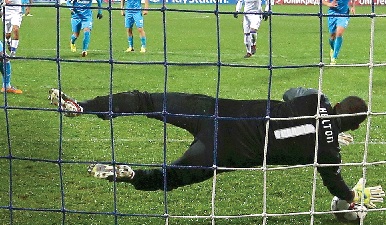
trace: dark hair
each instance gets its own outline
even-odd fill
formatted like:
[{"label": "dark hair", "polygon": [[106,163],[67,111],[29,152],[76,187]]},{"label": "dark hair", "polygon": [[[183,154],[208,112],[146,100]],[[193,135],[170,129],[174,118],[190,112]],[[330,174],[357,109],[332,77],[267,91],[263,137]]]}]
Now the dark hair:
[{"label": "dark hair", "polygon": [[[356,96],[348,96],[339,103],[335,108],[337,114],[353,114],[367,112],[368,108],[366,102],[362,99]],[[354,130],[358,128],[360,123],[361,123],[367,118],[367,114],[362,115],[342,117],[341,118],[341,127],[342,131],[349,130]]]}]

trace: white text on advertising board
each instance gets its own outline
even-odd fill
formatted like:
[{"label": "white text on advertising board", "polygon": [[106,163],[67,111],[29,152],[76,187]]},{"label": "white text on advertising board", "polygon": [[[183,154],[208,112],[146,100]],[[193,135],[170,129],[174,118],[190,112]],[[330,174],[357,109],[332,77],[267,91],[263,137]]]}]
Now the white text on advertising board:
[{"label": "white text on advertising board", "polygon": [[[217,1],[220,4],[226,4],[231,3],[227,0],[165,0],[165,3],[169,3],[184,4],[216,4]],[[161,3],[164,1],[162,0],[150,0],[150,2],[155,3]]]},{"label": "white text on advertising board", "polygon": [[310,5],[319,5],[319,2],[321,1],[317,0],[284,0],[284,2],[283,0],[284,4],[295,4]]},{"label": "white text on advertising board", "polygon": [[[275,0],[275,4],[280,4],[299,5],[319,5],[321,1],[317,0]],[[373,1],[374,3],[374,5],[386,5],[386,0],[357,0],[355,4],[360,5],[371,5]]]},{"label": "white text on advertising board", "polygon": [[[372,0],[359,0],[359,4],[362,5],[371,5]],[[374,0],[374,4],[377,5],[386,5],[386,0]]]}]

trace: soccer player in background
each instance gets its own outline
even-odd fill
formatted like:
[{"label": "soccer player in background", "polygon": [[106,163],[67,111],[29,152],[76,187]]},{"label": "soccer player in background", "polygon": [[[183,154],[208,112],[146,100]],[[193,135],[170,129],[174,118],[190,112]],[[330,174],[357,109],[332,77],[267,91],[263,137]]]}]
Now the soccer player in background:
[{"label": "soccer player in background", "polygon": [[125,1],[127,2],[125,10],[121,11],[122,16],[125,16],[125,27],[127,30],[127,35],[128,47],[126,51],[126,52],[130,52],[134,51],[133,28],[134,22],[136,26],[140,36],[141,46],[140,52],[145,53],[146,51],[146,36],[144,28],[144,22],[143,15],[147,15],[148,11],[147,10],[149,7],[149,2],[148,0],[144,0],[144,10],[142,10],[141,0],[121,0],[121,9],[124,9]]},{"label": "soccer player in background", "polygon": [[[16,53],[19,43],[19,38],[20,28],[22,20],[22,17],[21,0],[4,0],[3,5],[5,2],[4,11],[4,17],[2,17],[3,21],[5,24],[5,36],[7,47],[10,52],[10,57],[15,57]],[[8,6],[10,5],[15,5],[13,6]]]},{"label": "soccer player in background", "polygon": [[[134,91],[101,96],[86,101],[78,102],[56,89],[51,89],[48,94],[52,104],[60,105],[66,116],[78,116],[84,113],[92,113],[103,119],[108,119],[120,116],[124,113],[144,113],[147,117],[163,121],[186,130],[192,134],[194,139],[183,156],[165,167],[165,172],[162,168],[133,170],[127,165],[110,165],[98,164],[89,166],[89,173],[98,178],[106,179],[110,181],[127,182],[133,185],[136,189],[146,191],[163,190],[166,184],[167,191],[183,186],[204,181],[212,177],[214,173],[214,167],[237,167],[246,168],[263,165],[266,135],[268,136],[266,164],[271,165],[292,165],[313,164],[315,159],[315,145],[318,144],[317,159],[318,164],[341,164],[341,159],[339,142],[339,133],[350,130],[356,130],[366,118],[368,109],[364,100],[356,96],[348,96],[339,103],[332,106],[326,96],[314,89],[298,88],[291,88],[283,94],[283,101],[216,99],[207,95],[179,93],[153,93]],[[317,167],[324,184],[332,194],[349,202],[360,202],[362,189],[350,189],[343,180],[340,167],[335,165]],[[365,205],[374,206],[373,202],[382,201],[384,194],[381,188],[374,192],[365,189]],[[268,120],[267,115],[271,118],[282,118],[305,117],[300,119]],[[216,107],[220,118],[214,119]],[[218,169],[217,173],[231,171]],[[109,111],[111,99],[111,106],[114,112]],[[268,122],[269,129],[267,135],[266,128]],[[322,116],[316,119],[315,114]],[[214,159],[214,148],[217,152]],[[347,116],[342,114],[356,114]]]},{"label": "soccer player in background", "polygon": [[29,6],[24,6],[29,4],[30,5],[34,4],[33,3],[33,0],[22,0],[22,5],[23,3],[22,10],[22,16],[34,16],[30,13],[31,7]]},{"label": "soccer player in background", "polygon": [[[83,38],[82,52],[81,55],[83,57],[87,56],[90,42],[90,37],[93,24],[93,14],[91,9],[92,5],[92,0],[67,0],[67,6],[70,6],[71,14],[71,22],[72,30],[73,34],[71,35],[70,46],[72,52],[76,52],[76,47],[75,43],[78,37],[81,30],[83,30],[84,37]],[[101,9],[98,9],[97,18],[100,19],[103,17]],[[97,0],[98,7],[102,7],[101,0]]]},{"label": "soccer player in background", "polygon": [[[264,14],[252,14],[255,13],[262,13],[261,0],[238,0],[235,11],[234,16],[236,18],[238,18],[238,15],[242,8],[244,3],[244,13],[243,19],[243,23],[244,43],[246,47],[246,54],[243,58],[250,58],[256,51],[256,44],[257,40],[258,32],[262,18],[266,21],[268,19],[268,15]],[[264,12],[268,11],[270,5],[266,4]]]},{"label": "soccer player in background", "polygon": [[[12,86],[11,85],[11,63],[9,60],[9,58],[3,58],[0,62],[0,71],[2,75],[2,84],[1,93],[8,92],[6,93],[22,94],[22,90],[16,88]],[[0,41],[0,57],[3,57],[5,53],[3,51],[4,46],[2,41]]]},{"label": "soccer player in background", "polygon": [[[335,65],[340,51],[342,46],[343,38],[343,34],[348,25],[349,21],[349,13],[355,14],[355,0],[322,0],[322,4],[329,7],[328,12],[328,19],[327,17],[328,24],[329,34],[330,32],[329,43],[331,48],[330,51],[330,64]],[[352,6],[350,10],[349,6],[349,2],[352,2]],[[335,15],[347,15],[341,17]]]}]

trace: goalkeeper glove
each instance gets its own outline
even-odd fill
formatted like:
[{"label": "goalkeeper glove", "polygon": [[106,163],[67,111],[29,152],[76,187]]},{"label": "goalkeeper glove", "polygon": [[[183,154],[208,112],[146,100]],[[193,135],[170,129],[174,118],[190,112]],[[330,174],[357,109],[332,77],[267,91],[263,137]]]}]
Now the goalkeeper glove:
[{"label": "goalkeeper glove", "polygon": [[234,19],[235,18],[238,18],[238,12],[237,12],[233,14]]},{"label": "goalkeeper glove", "polygon": [[363,197],[364,205],[368,207],[369,208],[376,208],[376,206],[373,202],[383,202],[383,197],[385,196],[385,192],[383,191],[381,186],[370,187],[364,188],[363,185],[363,178],[361,178],[355,186],[352,191],[353,191],[355,195],[353,201],[354,202],[358,204],[360,204],[362,196],[363,194]]},{"label": "goalkeeper glove", "polygon": [[349,145],[350,144],[353,142],[353,138],[350,134],[346,134],[342,132],[343,133],[339,133],[338,138],[338,140],[340,147]]},{"label": "goalkeeper glove", "polygon": [[264,21],[267,21],[268,19],[268,12],[266,11],[264,11],[262,17]]},{"label": "goalkeeper glove", "polygon": [[97,19],[102,19],[103,17],[102,13],[98,13],[97,15]]}]

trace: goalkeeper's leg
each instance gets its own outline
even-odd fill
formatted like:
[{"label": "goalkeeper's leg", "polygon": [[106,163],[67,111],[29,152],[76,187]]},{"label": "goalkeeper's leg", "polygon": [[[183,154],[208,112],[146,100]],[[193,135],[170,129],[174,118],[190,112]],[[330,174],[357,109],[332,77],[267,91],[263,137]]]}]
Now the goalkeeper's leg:
[{"label": "goalkeeper's leg", "polygon": [[113,178],[115,173],[116,180],[117,179],[122,179],[131,180],[134,176],[135,174],[131,167],[127,165],[114,165],[116,166],[101,164],[90,164],[88,168],[88,173],[93,176],[97,178],[105,179],[110,178],[108,177]]},{"label": "goalkeeper's leg", "polygon": [[160,104],[155,103],[151,98],[150,94],[146,92],[141,92],[134,90],[136,91],[125,92],[102,96],[98,96],[92,99],[84,101],[78,103],[84,110],[86,112],[97,115],[100,118],[105,120],[119,116],[129,115],[135,113],[145,113],[156,114],[162,112],[162,101],[160,107],[156,107]]},{"label": "goalkeeper's leg", "polygon": [[134,113],[142,113],[148,117],[163,121],[165,118],[162,113],[165,102],[168,113],[183,115],[202,115],[202,117],[172,116],[167,117],[167,123],[177,126],[188,131],[193,134],[197,134],[204,123],[210,128],[214,127],[214,120],[210,119],[206,117],[214,114],[215,99],[211,97],[203,95],[179,93],[153,93],[134,91],[119,93],[97,97],[86,101],[79,102],[69,97],[63,93],[59,96],[59,90],[55,89],[51,89],[49,99],[51,100],[51,104],[60,105],[62,110],[67,111],[64,115],[72,117],[82,115],[80,112],[97,115],[100,118],[105,120],[119,116],[130,115]]},{"label": "goalkeeper's leg", "polygon": [[[148,99],[149,97],[148,93],[141,93],[137,91],[113,94],[111,100],[109,95],[103,96],[99,96],[93,99],[81,102],[79,102],[65,94],[57,89],[49,89],[49,96],[48,98],[52,104],[56,105],[61,107],[61,110],[66,111],[65,116],[73,117],[81,115],[81,112],[87,112],[91,114],[95,114],[99,117],[103,119],[107,119],[115,117],[120,115],[124,113],[143,112],[150,112],[152,107]],[[110,107],[110,100],[112,103],[112,108],[115,112],[111,112]]]},{"label": "goalkeeper's leg", "polygon": [[[215,102],[214,98],[202,95],[179,93],[153,93],[134,91],[113,94],[111,95],[99,96],[92,99],[80,102],[72,99],[62,93],[61,100],[59,96],[59,90],[55,89],[49,90],[51,103],[57,105],[61,104],[65,110],[67,105],[72,106],[72,103],[76,103],[83,113],[95,114],[100,118],[105,119],[114,118],[118,116],[131,115],[134,113],[142,113],[148,117],[163,121],[164,117],[162,113],[165,100],[167,104],[166,107],[168,112],[174,114],[199,115],[213,115]],[[209,126],[213,125],[213,121],[203,117],[169,116],[171,117],[167,117],[167,123],[180,127],[194,134],[198,133],[199,123],[205,121]],[[64,114],[67,116],[73,116],[80,115],[80,113],[75,113],[71,114]],[[70,111],[80,111],[78,110],[67,110]],[[67,104],[67,100],[71,102]]]},{"label": "goalkeeper's leg", "polygon": [[54,89],[54,88],[49,90],[49,94],[48,98],[50,101],[50,103],[60,107],[61,110],[65,111],[64,114],[65,116],[72,117],[79,116],[83,112],[83,108],[78,104],[76,100],[69,97],[65,94],[57,89]]},{"label": "goalkeeper's leg", "polygon": [[[204,137],[209,132],[205,132],[200,135],[203,139],[196,139],[189,148],[182,156],[166,169],[166,174],[167,182],[165,186],[168,191],[184,186],[202,182],[213,177],[214,173],[213,163],[213,139]],[[164,175],[161,168],[160,169],[146,170],[136,170],[136,176],[129,182],[138,190],[164,190]],[[227,170],[216,170],[217,174]],[[221,156],[217,159],[222,162]]]},{"label": "goalkeeper's leg", "polygon": [[[92,165],[88,168],[88,172],[96,178],[105,179],[111,181],[131,183],[137,190],[149,191],[164,190],[164,186],[169,191],[179,187],[204,181],[212,177],[214,173],[213,164],[213,154],[211,150],[213,145],[209,137],[205,142],[200,140],[196,140],[182,157],[167,167],[166,172],[167,183],[164,185],[165,177],[162,168],[150,169],[144,169],[132,170],[129,166],[123,165],[116,166],[115,171],[113,166],[100,164]],[[225,171],[217,171],[218,173]]]}]

